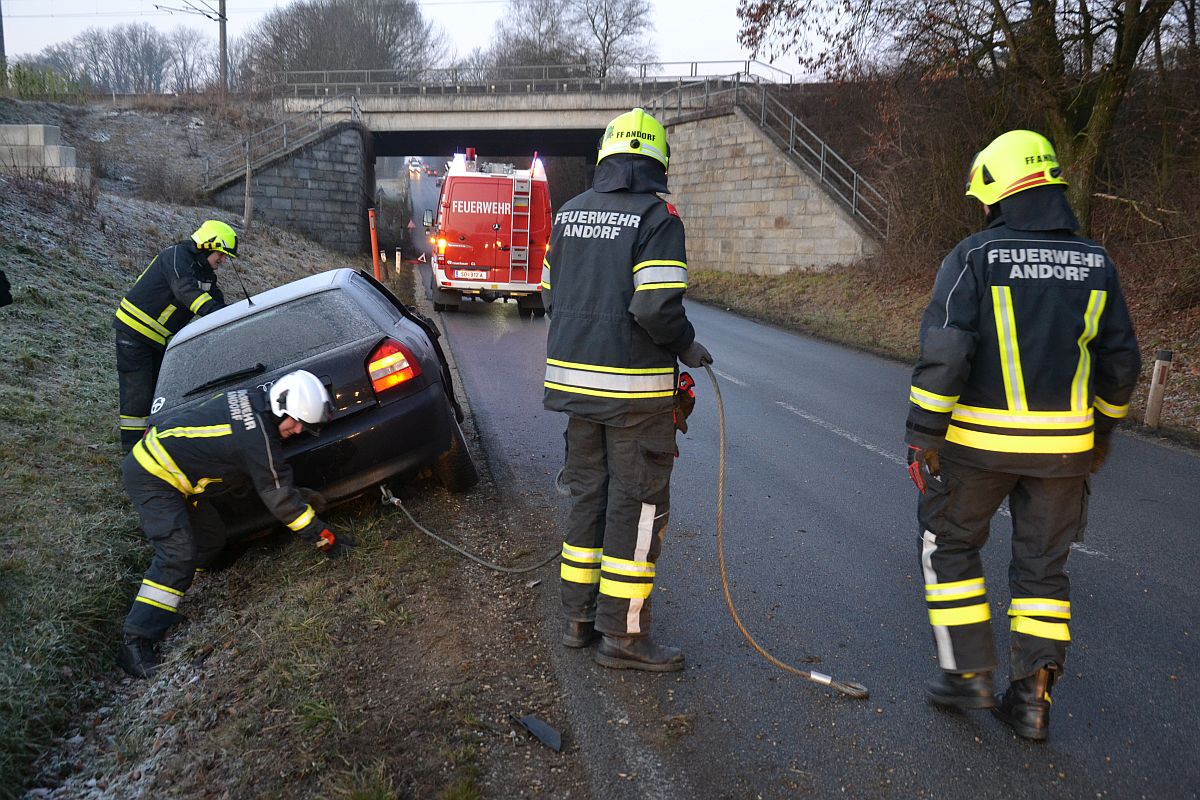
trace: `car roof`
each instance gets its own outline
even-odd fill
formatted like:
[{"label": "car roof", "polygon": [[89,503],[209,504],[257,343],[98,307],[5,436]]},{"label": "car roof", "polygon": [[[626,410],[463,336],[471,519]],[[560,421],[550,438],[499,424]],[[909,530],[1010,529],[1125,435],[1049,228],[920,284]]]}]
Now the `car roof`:
[{"label": "car roof", "polygon": [[339,268],[296,280],[254,295],[248,301],[244,298],[212,313],[193,320],[171,339],[170,346],[174,346],[216,328],[276,306],[332,288],[348,285],[357,270],[349,268]]}]

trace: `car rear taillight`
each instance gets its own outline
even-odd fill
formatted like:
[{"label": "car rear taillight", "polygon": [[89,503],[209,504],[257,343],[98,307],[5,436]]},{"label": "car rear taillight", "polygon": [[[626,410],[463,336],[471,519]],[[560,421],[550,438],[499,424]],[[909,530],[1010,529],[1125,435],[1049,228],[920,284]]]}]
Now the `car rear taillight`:
[{"label": "car rear taillight", "polygon": [[367,367],[371,380],[373,389],[377,395],[391,388],[411,380],[421,374],[420,365],[407,349],[392,339],[385,339],[375,349],[368,358]]}]

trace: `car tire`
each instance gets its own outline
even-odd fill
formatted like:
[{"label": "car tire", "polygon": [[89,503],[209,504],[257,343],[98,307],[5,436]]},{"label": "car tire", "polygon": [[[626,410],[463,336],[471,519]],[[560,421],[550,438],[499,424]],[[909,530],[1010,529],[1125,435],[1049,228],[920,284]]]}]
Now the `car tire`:
[{"label": "car tire", "polygon": [[534,316],[538,318],[542,318],[546,316],[546,310],[543,308],[537,308],[533,310]]},{"label": "car tire", "polygon": [[434,301],[433,304],[433,310],[436,312],[443,312],[447,310],[447,305]]},{"label": "car tire", "polygon": [[477,484],[479,480],[479,475],[460,425],[451,409],[449,416],[451,431],[451,441],[449,449],[437,458],[433,467],[434,475],[446,490],[455,493],[465,492]]}]

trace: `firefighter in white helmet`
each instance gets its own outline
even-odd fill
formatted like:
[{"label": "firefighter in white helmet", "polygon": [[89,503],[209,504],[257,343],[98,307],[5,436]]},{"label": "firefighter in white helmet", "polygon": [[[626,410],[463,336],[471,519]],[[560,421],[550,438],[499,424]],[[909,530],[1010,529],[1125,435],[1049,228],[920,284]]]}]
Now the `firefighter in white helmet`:
[{"label": "firefighter in white helmet", "polygon": [[567,414],[567,456],[563,477],[573,499],[562,551],[561,582],[565,646],[584,647],[603,634],[595,658],[602,666],[657,671],[681,670],[684,656],[679,649],[658,645],[649,638],[656,564],[669,518],[669,483],[676,451],[673,412],[679,360],[694,368],[713,361],[697,340],[682,303],[687,284],[684,226],[676,210],[656,194],[667,191],[668,142],[663,125],[639,108],[615,117],[601,138],[593,188],[570,200],[556,214],[544,268],[543,301],[551,317],[548,335],[544,406]]},{"label": "firefighter in white helmet", "polygon": [[[1071,543],[1083,535],[1089,493],[1088,476],[1104,462],[1113,428],[1125,416],[1140,367],[1139,350],[1114,265],[1102,245],[1073,233],[1079,225],[1065,197],[1066,182],[1051,142],[1035,132],[1018,130],[1002,134],[977,155],[970,169],[966,193],[984,204],[986,229],[963,240],[942,263],[921,327],[921,353],[912,375],[907,431],[909,471],[919,490],[920,555],[926,601],[941,673],[926,689],[931,703],[962,709],[989,708],[1021,737],[1044,740],[1048,733],[1051,689],[1065,662],[1072,613],[1066,564]],[[993,695],[993,673],[997,662],[980,551],[988,539],[992,516],[1007,497],[1012,517],[1009,688],[1001,699]]]},{"label": "firefighter in white helmet", "polygon": [[141,525],[155,552],[126,620],[117,662],[130,675],[143,678],[154,676],[158,664],[157,646],[176,619],[177,609],[197,570],[211,562],[225,544],[225,529],[209,499],[215,494],[241,488],[253,488],[267,508],[280,522],[330,558],[346,554],[356,543],[347,534],[334,535],[296,487],[282,451],[282,440],[307,431],[315,435],[332,418],[332,406],[326,387],[313,374],[301,370],[282,375],[268,389],[236,390],[218,394],[193,408],[183,410],[149,429],[122,463],[124,485],[140,517]]}]

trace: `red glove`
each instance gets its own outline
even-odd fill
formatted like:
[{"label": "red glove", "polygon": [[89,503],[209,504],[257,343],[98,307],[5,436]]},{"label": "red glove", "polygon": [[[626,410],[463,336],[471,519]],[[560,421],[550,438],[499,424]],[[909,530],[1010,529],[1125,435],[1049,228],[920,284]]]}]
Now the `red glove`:
[{"label": "red glove", "polygon": [[921,494],[926,494],[927,484],[924,473],[932,477],[940,476],[940,463],[937,449],[929,448],[922,448],[909,444],[907,454],[907,470],[912,481]]},{"label": "red glove", "polygon": [[687,419],[694,409],[695,403],[694,380],[690,374],[686,372],[679,373],[677,388],[674,397],[673,417],[675,428],[684,434],[688,432]]},{"label": "red glove", "polygon": [[317,535],[314,543],[318,549],[331,559],[343,556],[356,546],[355,540],[347,534],[336,536],[327,527]]}]

